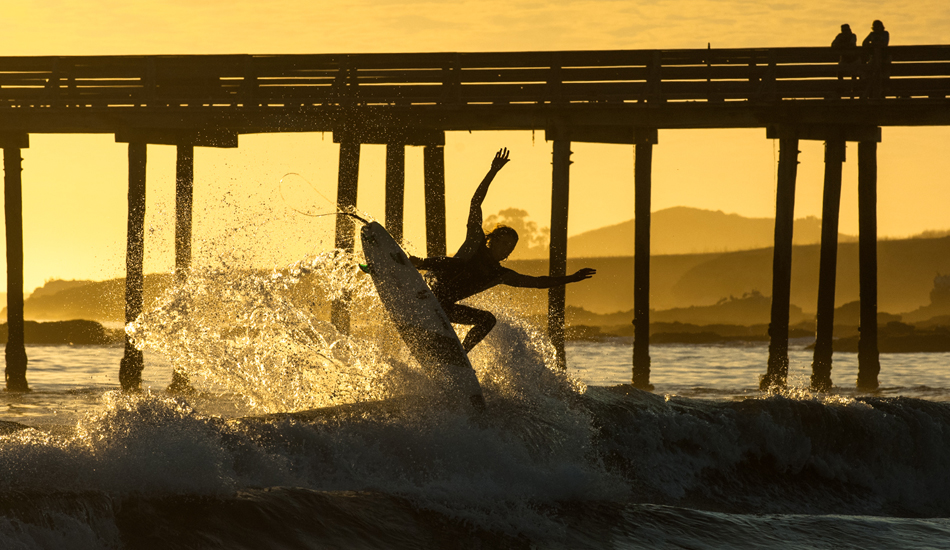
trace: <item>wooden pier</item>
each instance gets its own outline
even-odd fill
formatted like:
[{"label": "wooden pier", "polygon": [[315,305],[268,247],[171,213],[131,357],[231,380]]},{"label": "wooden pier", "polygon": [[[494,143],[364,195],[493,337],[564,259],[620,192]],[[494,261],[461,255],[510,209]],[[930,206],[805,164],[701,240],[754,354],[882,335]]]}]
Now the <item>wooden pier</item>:
[{"label": "wooden pier", "polygon": [[[649,389],[649,225],[652,153],[660,130],[720,128],[761,128],[780,142],[769,357],[762,388],[784,385],[788,367],[788,315],[794,194],[799,140],[821,140],[827,144],[818,327],[813,387],[830,389],[837,216],[845,142],[858,142],[861,273],[861,338],[858,388],[877,388],[876,152],[883,126],[950,126],[950,45],[892,46],[885,52],[865,52],[858,80],[838,79],[839,52],[825,48],[713,49],[390,54],[0,57],[0,144],[3,148],[10,336],[6,350],[7,390],[26,391],[26,357],[23,342],[21,178],[20,149],[28,147],[30,133],[108,133],[129,146],[129,223],[127,257],[127,322],[141,313],[146,144],[177,145],[176,269],[183,277],[190,263],[194,147],[237,147],[240,134],[278,132],[331,132],[340,149],[338,204],[343,208],[356,206],[360,144],[386,144],[386,223],[397,238],[402,232],[406,146],[424,146],[427,254],[445,254],[445,131],[543,130],[553,146],[550,274],[565,273],[571,142],[629,144],[635,148],[635,335],[632,383]],[[549,290],[549,332],[563,366],[564,288]],[[143,356],[128,343],[119,374],[123,389],[135,391],[140,385]],[[346,300],[334,306],[332,320],[344,331],[350,325]],[[341,223],[337,229],[337,247],[353,247],[352,227]]]}]

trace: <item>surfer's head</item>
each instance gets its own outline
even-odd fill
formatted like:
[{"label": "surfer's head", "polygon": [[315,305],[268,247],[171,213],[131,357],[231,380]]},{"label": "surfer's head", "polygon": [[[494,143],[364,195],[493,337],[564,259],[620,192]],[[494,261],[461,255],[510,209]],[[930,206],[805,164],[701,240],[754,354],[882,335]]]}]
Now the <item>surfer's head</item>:
[{"label": "surfer's head", "polygon": [[519,238],[517,232],[509,226],[499,225],[486,235],[486,245],[495,261],[501,261],[507,258],[515,248]]}]

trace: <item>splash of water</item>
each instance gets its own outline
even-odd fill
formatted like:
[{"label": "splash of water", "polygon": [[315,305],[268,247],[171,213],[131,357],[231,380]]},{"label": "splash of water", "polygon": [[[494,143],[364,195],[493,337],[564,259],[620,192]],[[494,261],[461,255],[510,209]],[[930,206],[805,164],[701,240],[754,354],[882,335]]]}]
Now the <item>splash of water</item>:
[{"label": "splash of water", "polygon": [[322,320],[330,302],[346,298],[360,309],[364,317],[376,319],[382,315],[370,279],[358,271],[355,254],[336,249],[307,259],[280,270],[262,271],[230,268],[226,265],[193,271],[186,281],[170,289],[159,303],[126,327],[136,346],[164,354],[177,367],[212,390],[240,395],[258,412],[291,411],[390,396],[388,385],[381,380],[393,369],[380,344],[340,333],[331,323]]},{"label": "splash of water", "polygon": [[[285,268],[266,271],[235,267],[224,258],[213,267],[192,269],[187,280],[168,290],[164,297],[126,328],[136,346],[160,353],[205,390],[238,396],[256,413],[286,412],[388,398],[408,393],[432,397],[441,392],[437,381],[429,378],[408,353],[379,300],[371,279],[356,267],[362,259],[353,252],[337,249],[307,257]],[[548,399],[561,400],[584,392],[583,385],[556,367],[554,349],[541,333],[494,304],[486,305],[503,318],[491,336],[471,357],[487,394],[493,398],[535,404]],[[342,334],[327,319],[333,301],[347,302],[352,313],[351,334]]]}]

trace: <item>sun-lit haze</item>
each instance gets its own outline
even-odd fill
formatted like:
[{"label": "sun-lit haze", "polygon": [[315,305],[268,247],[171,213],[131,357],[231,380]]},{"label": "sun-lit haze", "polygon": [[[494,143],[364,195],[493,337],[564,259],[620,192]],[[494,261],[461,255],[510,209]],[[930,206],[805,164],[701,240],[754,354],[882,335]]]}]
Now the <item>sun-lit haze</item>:
[{"label": "sun-lit haze", "polygon": [[[406,2],[370,0],[364,2],[171,0],[144,2],[51,0],[2,3],[1,9],[0,56],[164,54],[247,54],[699,48],[821,46],[830,44],[841,23],[849,23],[862,40],[874,19],[884,20],[893,45],[945,43],[950,33],[950,6],[945,1],[768,3],[748,1],[516,1]],[[293,210],[328,211],[336,190],[338,150],[330,134],[241,135],[238,149],[195,148],[195,261],[209,261],[209,247],[233,246],[259,266],[284,265],[329,243],[331,220],[303,216]],[[127,199],[127,147],[108,135],[33,135],[23,155],[25,286],[28,292],[50,278],[104,279],[124,276]],[[654,154],[652,210],[683,205],[761,218],[774,215],[777,143],[767,139],[764,130],[660,131]],[[445,153],[450,251],[462,241],[468,200],[499,146],[511,149],[512,160],[495,181],[483,208],[487,216],[509,206],[523,209],[542,226],[550,224],[551,145],[542,132],[448,133]],[[950,204],[950,130],[943,128],[885,128],[879,151],[879,235],[895,238],[950,226],[946,213]],[[633,218],[633,147],[574,143],[572,160],[569,234],[573,235]],[[148,146],[146,272],[169,271],[173,265],[175,148],[168,146]],[[821,215],[822,142],[802,142],[795,216]],[[358,209],[383,218],[384,146],[362,146]],[[423,250],[422,148],[408,148],[406,216],[407,238]],[[850,146],[844,174],[841,232],[857,234],[856,148]]]}]

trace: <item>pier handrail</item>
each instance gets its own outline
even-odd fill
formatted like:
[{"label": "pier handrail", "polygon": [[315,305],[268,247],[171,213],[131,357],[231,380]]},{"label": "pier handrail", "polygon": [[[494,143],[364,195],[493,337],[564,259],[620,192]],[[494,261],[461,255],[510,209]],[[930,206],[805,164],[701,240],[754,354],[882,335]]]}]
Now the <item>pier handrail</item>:
[{"label": "pier handrail", "polygon": [[[381,54],[0,57],[0,109],[242,107],[326,106],[331,105],[448,106],[518,104],[639,103],[819,100],[842,96],[838,77],[840,53],[827,46],[802,48],[518,52]],[[950,46],[890,46],[884,66],[878,70],[865,54],[853,68],[861,81],[880,69],[885,75],[878,99],[946,99],[950,94]]]}]

